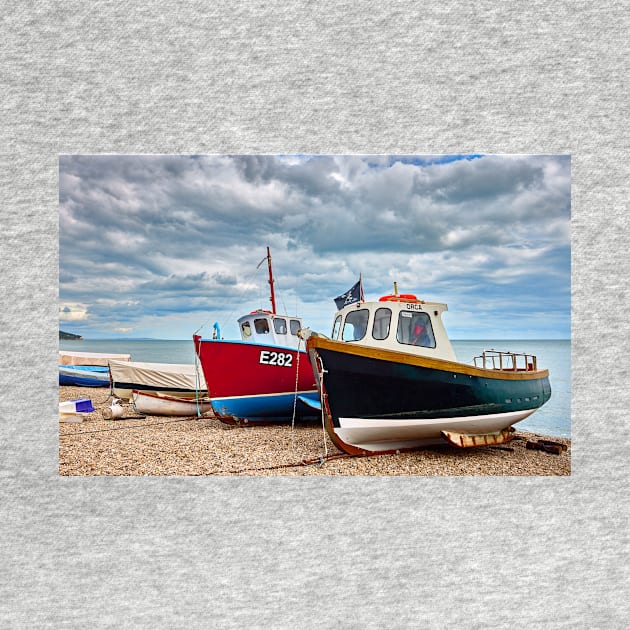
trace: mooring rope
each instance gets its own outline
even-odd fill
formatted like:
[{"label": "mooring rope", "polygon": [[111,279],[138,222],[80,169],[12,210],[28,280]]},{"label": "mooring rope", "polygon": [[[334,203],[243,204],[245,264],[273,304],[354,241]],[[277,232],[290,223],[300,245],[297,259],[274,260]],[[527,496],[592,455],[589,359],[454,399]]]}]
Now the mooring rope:
[{"label": "mooring rope", "polygon": [[199,358],[195,348],[194,349],[194,354],[195,362],[194,360],[195,372],[195,396],[197,416],[199,419],[202,415],[199,399],[200,399],[200,392],[199,387],[200,383],[199,372]]},{"label": "mooring rope", "polygon": [[200,419],[213,419],[204,417],[200,418],[194,417],[187,417],[168,421],[147,423],[143,424],[129,426],[129,425],[110,428],[85,431],[76,431],[58,435],[60,439],[77,435],[96,433],[117,431],[118,430],[123,430],[134,429],[180,422],[189,421],[194,421]]},{"label": "mooring rope", "polygon": [[293,407],[291,426],[291,445],[293,452],[297,454],[295,446],[295,425],[296,415],[297,401],[299,382],[299,374],[300,352],[300,347],[302,339],[298,336],[298,341],[296,363],[296,370],[295,385]]},{"label": "mooring rope", "polygon": [[327,443],[327,435],[325,427],[325,420],[324,397],[323,379],[323,375],[325,371],[321,357],[320,355],[317,360],[317,362],[319,365],[320,369],[318,369],[318,381],[319,385],[318,387],[320,394],[321,419],[323,439],[324,449],[325,456],[328,456]]},{"label": "mooring rope", "polygon": [[260,471],[281,469],[303,467],[317,465],[321,467],[324,463],[338,459],[354,458],[359,456],[346,453],[327,455],[326,457],[320,456],[315,457],[308,460],[303,459],[298,462],[285,464],[280,464],[272,466],[257,468],[246,468],[235,470],[226,470],[215,473],[211,473],[214,475],[227,474],[236,474],[250,472],[256,472]]}]

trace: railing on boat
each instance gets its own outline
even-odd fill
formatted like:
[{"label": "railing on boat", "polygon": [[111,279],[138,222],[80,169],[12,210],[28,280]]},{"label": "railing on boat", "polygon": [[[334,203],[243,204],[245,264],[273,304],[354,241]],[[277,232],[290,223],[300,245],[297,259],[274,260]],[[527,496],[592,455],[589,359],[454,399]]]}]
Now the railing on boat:
[{"label": "railing on boat", "polygon": [[504,351],[488,350],[483,352],[480,356],[474,357],[474,366],[486,369],[491,369],[509,371],[535,371],[537,368],[537,361],[535,355],[524,353],[517,353]]}]

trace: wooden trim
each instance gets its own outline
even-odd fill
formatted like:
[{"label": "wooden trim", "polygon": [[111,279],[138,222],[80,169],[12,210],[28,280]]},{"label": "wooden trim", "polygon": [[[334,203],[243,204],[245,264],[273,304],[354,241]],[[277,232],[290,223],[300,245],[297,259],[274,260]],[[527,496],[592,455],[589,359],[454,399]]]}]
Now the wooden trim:
[{"label": "wooden trim", "polygon": [[549,373],[547,369],[540,369],[533,371],[509,371],[481,368],[457,362],[422,356],[418,356],[398,351],[364,346],[347,342],[334,341],[322,337],[312,336],[307,339],[307,350],[314,348],[320,348],[346,354],[379,360],[388,361],[465,375],[503,380],[533,380],[548,377]]}]

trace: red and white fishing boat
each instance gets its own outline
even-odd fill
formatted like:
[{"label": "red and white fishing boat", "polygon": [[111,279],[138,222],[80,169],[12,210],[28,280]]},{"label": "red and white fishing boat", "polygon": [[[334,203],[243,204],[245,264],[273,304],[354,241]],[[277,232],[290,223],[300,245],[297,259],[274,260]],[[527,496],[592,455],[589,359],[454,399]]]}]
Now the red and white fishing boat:
[{"label": "red and white fishing boat", "polygon": [[271,310],[256,310],[238,319],[241,340],[205,339],[198,335],[193,336],[196,351],[203,371],[215,414],[222,421],[229,423],[279,422],[320,414],[319,397],[313,372],[305,350],[305,344],[298,335],[303,323],[299,317],[281,315],[276,312],[273,272],[270,251],[267,247],[267,258],[269,277]]}]

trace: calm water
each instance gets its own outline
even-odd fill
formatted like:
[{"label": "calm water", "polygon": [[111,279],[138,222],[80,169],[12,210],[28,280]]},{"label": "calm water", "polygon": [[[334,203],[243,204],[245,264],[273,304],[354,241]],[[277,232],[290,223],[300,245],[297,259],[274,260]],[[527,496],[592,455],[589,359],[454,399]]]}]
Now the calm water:
[{"label": "calm water", "polygon": [[[524,430],[559,437],[571,437],[571,345],[570,340],[476,341],[452,341],[458,360],[471,364],[474,356],[480,355],[482,351],[491,349],[518,352],[526,352],[537,356],[538,366],[549,369],[552,392],[551,399],[540,409],[517,426]],[[60,350],[111,353],[129,353],[134,361],[194,364],[195,356],[192,339],[183,341],[165,340],[132,341],[126,340],[105,340],[59,341]]]},{"label": "calm water", "polygon": [[452,341],[458,359],[466,363],[472,363],[474,357],[489,349],[524,352],[536,355],[538,368],[548,368],[552,394],[550,400],[532,415],[517,425],[520,429],[552,436],[571,438],[571,344],[570,340],[503,340],[499,341]]}]

